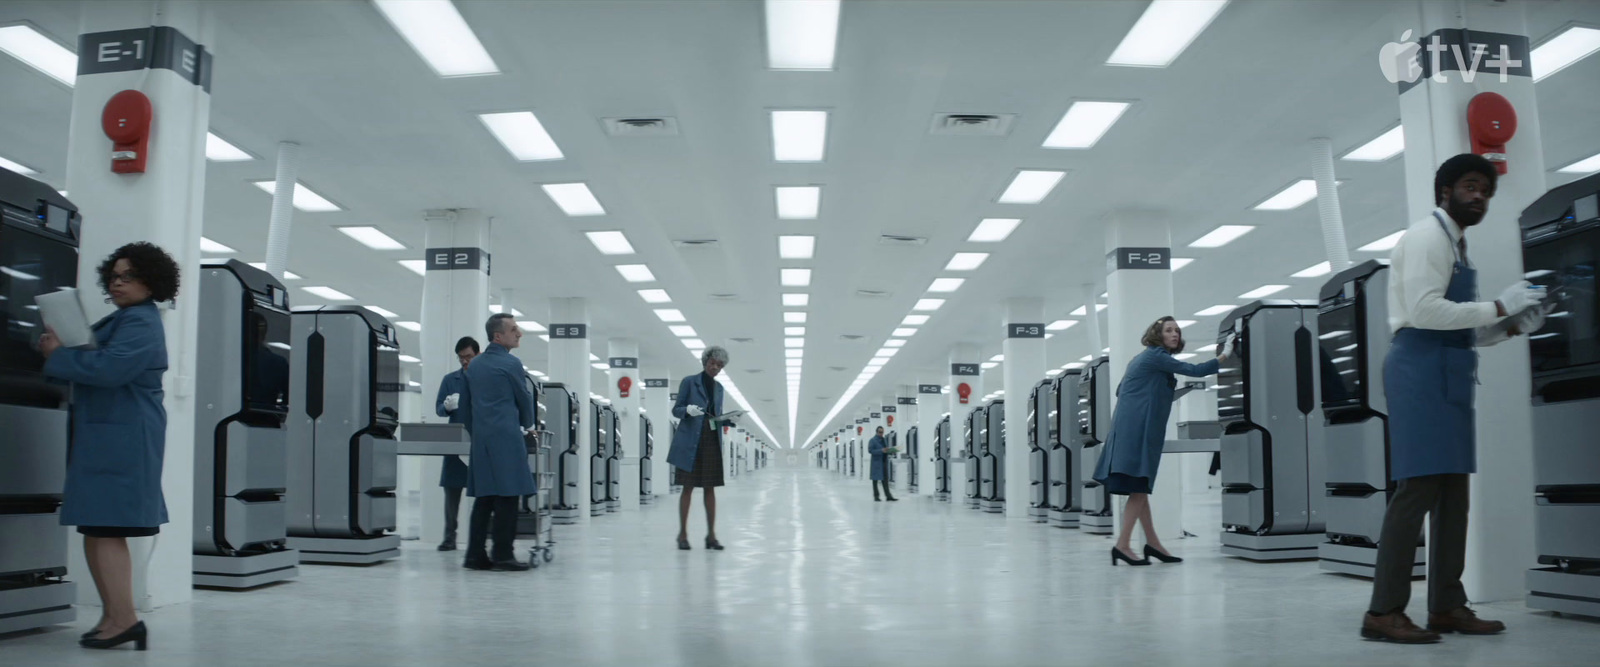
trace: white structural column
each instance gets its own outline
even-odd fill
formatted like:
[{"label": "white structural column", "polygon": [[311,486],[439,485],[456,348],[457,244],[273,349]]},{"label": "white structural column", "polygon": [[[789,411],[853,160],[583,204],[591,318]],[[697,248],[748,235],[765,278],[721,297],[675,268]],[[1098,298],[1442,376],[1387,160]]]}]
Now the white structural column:
[{"label": "white structural column", "polygon": [[1045,377],[1044,299],[1035,297],[1007,299],[1005,309],[1003,352],[1005,359],[1002,366],[1004,375],[1006,434],[1004,471],[1005,477],[1006,518],[1029,519],[1028,509],[1031,496],[1030,455],[1027,419],[1030,412],[1028,402],[1033,386]]},{"label": "white structural column", "polygon": [[[1480,298],[1489,299],[1524,275],[1518,220],[1521,210],[1546,191],[1538,101],[1528,67],[1528,36],[1523,4],[1471,0],[1460,3],[1418,2],[1416,15],[1408,17],[1407,29],[1416,29],[1423,47],[1418,56],[1428,69],[1433,36],[1439,36],[1441,70],[1457,69],[1452,46],[1470,29],[1472,42],[1493,42],[1470,81],[1459,71],[1425,72],[1416,85],[1401,84],[1398,101],[1406,141],[1405,162],[1409,220],[1423,218],[1434,208],[1433,176],[1440,163],[1454,155],[1473,151],[1466,126],[1469,101],[1481,93],[1499,93],[1516,112],[1516,134],[1504,148],[1508,172],[1499,177],[1495,195],[1483,220],[1468,233],[1469,256],[1478,271]],[[1471,481],[1468,545],[1463,582],[1472,601],[1483,602],[1523,598],[1526,570],[1535,567],[1532,426],[1527,338],[1518,337],[1499,345],[1479,349],[1477,404],[1477,473]],[[1495,62],[1501,60],[1500,42],[1512,43],[1504,60],[1517,62],[1503,77]],[[1465,51],[1465,60],[1472,62],[1472,50]]]},{"label": "white structural column", "polygon": [[[133,562],[135,602],[142,610],[192,600],[192,547],[194,488],[194,379],[198,294],[193,272],[199,263],[205,167],[204,145],[209,119],[212,38],[208,13],[200,3],[130,1],[83,11],[79,45],[103,56],[81,58],[71,104],[66,186],[82,215],[78,284],[91,322],[115,310],[100,298],[96,268],[101,259],[128,242],[146,241],[164,248],[184,270],[183,284],[173,308],[162,311],[169,367],[163,378],[167,421],[162,487],[169,516],[160,537],[129,539]],[[124,90],[138,90],[146,96],[155,112],[150,128],[145,173],[112,173],[113,144],[102,128],[102,113],[111,97]],[[99,604],[82,555],[82,538],[72,532],[69,569],[81,603]],[[167,44],[175,48],[146,61],[133,57],[130,39],[144,39],[151,47]],[[137,36],[112,33],[131,30],[151,31]]]},{"label": "white structural column", "polygon": [[[652,365],[646,370],[641,363],[640,376],[644,385],[644,393],[642,397],[642,408],[645,416],[649,418],[654,445],[650,456],[652,478],[651,497],[663,495],[670,487],[673,470],[666,460],[673,432],[673,419],[670,411],[672,406],[671,393],[675,384],[665,364]],[[640,452],[642,458],[646,452]]]},{"label": "white structural column", "polygon": [[[984,390],[981,371],[981,350],[977,345],[962,343],[954,346],[950,355],[949,382],[949,405],[952,424],[952,452],[962,452],[955,457],[963,463],[952,463],[952,478],[964,480],[964,460],[976,454],[967,450],[963,430],[963,426],[968,413],[983,402]],[[959,494],[953,493],[958,485],[952,480],[952,494],[959,498]]]},{"label": "white structural column", "polygon": [[622,510],[638,509],[640,493],[639,468],[642,452],[640,412],[644,387],[639,370],[638,343],[634,339],[614,338],[608,340],[608,376],[612,405],[619,415],[619,426],[616,440],[621,446],[619,492]]},{"label": "white structural column", "polygon": [[592,476],[590,458],[594,452],[593,429],[590,412],[591,372],[587,299],[577,297],[558,297],[550,299],[549,346],[548,355],[550,368],[548,374],[552,381],[562,383],[578,403],[579,464],[575,466],[578,472],[576,483],[580,490],[576,523],[583,524],[590,521],[590,493]]},{"label": "white structural column", "polygon": [[[485,333],[491,264],[489,255],[490,221],[481,211],[460,209],[425,211],[426,247],[423,253],[425,265],[421,301],[421,349],[414,354],[422,359],[421,385],[423,422],[443,423],[449,420],[438,415],[435,401],[443,376],[461,369],[454,348],[459,338],[471,336],[484,351],[490,345]],[[419,490],[421,494],[421,539],[425,541],[440,539],[444,528],[444,494],[439,484],[442,458],[424,456]],[[463,500],[458,516],[458,532],[468,525],[471,503]],[[465,534],[457,534],[457,541],[466,539]]]},{"label": "white structural column", "polygon": [[[1138,213],[1124,213],[1112,217],[1106,231],[1106,244],[1108,252],[1108,333],[1110,352],[1110,387],[1117,388],[1131,359],[1144,350],[1140,340],[1146,329],[1158,319],[1173,314],[1172,274],[1170,268],[1170,235],[1165,220]],[[1174,539],[1182,536],[1182,476],[1179,470],[1167,470],[1157,475],[1151,496],[1152,517],[1162,539]],[[1120,520],[1121,507],[1120,502],[1117,511]]]},{"label": "white structural column", "polygon": [[931,497],[936,491],[936,467],[934,459],[937,445],[936,432],[943,413],[947,410],[948,406],[942,399],[942,385],[938,376],[925,376],[915,387],[916,392],[913,396],[917,402],[916,411],[920,442],[918,459],[912,463],[919,468],[919,490],[923,495]]}]

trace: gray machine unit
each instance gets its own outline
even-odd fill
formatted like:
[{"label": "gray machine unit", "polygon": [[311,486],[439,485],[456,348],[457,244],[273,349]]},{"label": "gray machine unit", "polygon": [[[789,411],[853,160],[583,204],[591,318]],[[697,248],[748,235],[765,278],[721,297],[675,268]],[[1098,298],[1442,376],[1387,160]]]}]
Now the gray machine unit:
[{"label": "gray machine unit", "polygon": [[[891,488],[896,481],[894,461],[894,457],[885,455],[885,479]],[[898,435],[896,431],[890,430],[886,430],[885,435],[885,449],[898,447]]]},{"label": "gray machine unit", "polygon": [[77,284],[79,219],[75,206],[48,185],[0,168],[0,270],[0,373],[0,421],[8,436],[0,441],[0,634],[75,621],[76,583],[62,579],[67,573],[68,529],[59,523],[69,447],[69,391],[67,385],[47,380],[42,373],[44,359],[33,347],[43,326],[33,297]]},{"label": "gray machine unit", "polygon": [[1082,374],[1077,370],[1069,370],[1053,379],[1050,384],[1046,409],[1047,472],[1049,506],[1047,519],[1050,525],[1060,528],[1078,528],[1084,494],[1084,476],[1082,468],[1083,435],[1074,422],[1078,407],[1078,396]]},{"label": "gray machine unit", "polygon": [[908,429],[906,439],[906,450],[902,453],[901,458],[907,461],[907,492],[913,494],[918,493],[920,472],[918,467],[920,452],[920,444],[919,428],[915,426]]},{"label": "gray machine unit", "polygon": [[980,444],[982,454],[980,470],[982,484],[980,506],[983,511],[990,513],[1003,513],[1005,508],[1005,466],[1006,448],[1004,406],[1004,399],[994,399],[982,408],[983,422]]},{"label": "gray machine unit", "polygon": [[1292,301],[1257,301],[1233,310],[1219,326],[1219,343],[1237,334],[1236,354],[1221,364],[1218,380],[1218,414],[1222,427],[1222,553],[1252,560],[1267,561],[1317,558],[1324,531],[1323,507],[1325,495],[1324,421],[1316,397],[1319,374],[1316,306]]},{"label": "gray machine unit", "polygon": [[590,404],[590,422],[592,426],[594,447],[589,456],[590,470],[590,489],[588,505],[591,517],[601,515],[609,510],[611,495],[611,453],[614,446],[615,422],[614,413],[610,406],[591,399]]},{"label": "gray machine unit", "polygon": [[1076,400],[1076,419],[1081,445],[1082,472],[1078,479],[1082,484],[1079,524],[1082,531],[1089,534],[1108,535],[1114,532],[1113,507],[1109,491],[1101,484],[1092,478],[1099,456],[1104,454],[1104,448],[1098,446],[1105,442],[1111,427],[1111,409],[1112,389],[1110,385],[1109,357],[1101,356],[1090,362],[1083,370],[1079,378]]},{"label": "gray machine unit", "polygon": [[1600,430],[1600,293],[1596,289],[1596,270],[1600,260],[1600,177],[1599,173],[1551,190],[1525,209],[1521,216],[1525,269],[1530,280],[1547,288],[1553,309],[1544,328],[1530,335],[1530,369],[1532,375],[1535,541],[1538,562],[1545,566],[1527,571],[1528,606],[1563,613],[1600,616],[1600,449],[1594,434]]},{"label": "gray machine unit", "polygon": [[625,450],[625,444],[621,438],[621,415],[617,413],[614,407],[608,404],[606,408],[607,416],[610,420],[611,443],[607,451],[606,476],[606,509],[608,513],[615,513],[621,510],[621,460]]},{"label": "gray machine unit", "polygon": [[981,498],[980,466],[981,458],[979,454],[980,432],[987,424],[984,418],[983,407],[979,405],[970,409],[965,418],[963,428],[964,450],[965,486],[964,495],[967,507],[974,509],[980,508]]},{"label": "gray machine unit", "polygon": [[857,476],[857,463],[859,444],[859,439],[854,437],[850,439],[848,447],[848,470],[847,474],[850,476]]},{"label": "gray machine unit", "polygon": [[291,373],[288,442],[288,546],[300,551],[301,563],[373,564],[399,555],[400,537],[389,532],[396,527],[397,442],[398,402],[404,387],[399,378],[399,350],[394,329],[384,317],[359,306],[295,307],[291,320]]},{"label": "gray machine unit", "polygon": [[[1373,259],[1331,277],[1319,294],[1317,363],[1320,371],[1320,398],[1325,420],[1325,515],[1327,540],[1317,547],[1321,569],[1371,578],[1387,503],[1394,490],[1389,474],[1387,413],[1382,370],[1391,338],[1387,312],[1389,271],[1386,264]],[[1416,549],[1413,575],[1425,576],[1425,548]]]},{"label": "gray machine unit", "polygon": [[1036,523],[1047,523],[1052,506],[1049,492],[1051,479],[1049,465],[1048,419],[1051,379],[1046,379],[1035,386],[1030,395],[1028,405],[1028,427],[1030,490],[1028,514]]},{"label": "gray machine unit", "polygon": [[300,554],[287,547],[287,418],[289,413],[291,317],[285,287],[268,273],[236,260],[209,260],[202,263],[199,274],[200,301],[198,307],[194,469],[195,489],[193,566],[195,585],[242,589],[297,577]]},{"label": "gray machine unit", "polygon": [[542,397],[547,409],[547,428],[549,432],[555,486],[551,497],[553,523],[564,525],[575,524],[587,507],[587,494],[580,486],[581,465],[586,465],[581,453],[580,422],[581,401],[561,383],[543,383],[544,396]]},{"label": "gray machine unit", "polygon": [[654,444],[651,419],[641,414],[639,420],[640,446],[640,502],[647,505],[653,501],[653,464]]},{"label": "gray machine unit", "polygon": [[951,421],[949,415],[944,415],[935,427],[933,448],[934,474],[934,497],[939,500],[948,501],[951,496]]}]

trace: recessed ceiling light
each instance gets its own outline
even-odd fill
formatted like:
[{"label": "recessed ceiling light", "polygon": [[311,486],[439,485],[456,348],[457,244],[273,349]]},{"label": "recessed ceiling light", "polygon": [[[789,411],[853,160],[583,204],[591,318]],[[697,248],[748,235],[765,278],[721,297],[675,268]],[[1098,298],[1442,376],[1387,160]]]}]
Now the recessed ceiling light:
[{"label": "recessed ceiling light", "polygon": [[590,361],[599,361],[600,359],[594,352],[590,352],[588,356]]},{"label": "recessed ceiling light", "polygon": [[400,321],[395,323],[395,325],[401,328],[414,332],[420,332],[422,327],[420,323],[415,321]]},{"label": "recessed ceiling light", "polygon": [[802,366],[804,362],[803,359],[786,359],[785,361],[786,367],[793,368],[797,368]]},{"label": "recessed ceiling light", "polygon": [[629,264],[627,265],[617,265],[615,268],[627,282],[634,283],[655,281],[656,279],[646,264]]},{"label": "recessed ceiling light", "polygon": [[1180,329],[1189,327],[1195,324],[1197,322],[1194,320],[1176,320],[1175,322],[1180,328]]},{"label": "recessed ceiling light", "polygon": [[397,357],[399,361],[410,363],[419,363],[422,361],[420,359],[410,355],[401,354]]},{"label": "recessed ceiling light", "polygon": [[365,308],[382,316],[391,319],[397,316],[397,314],[381,307],[371,305],[367,305]]},{"label": "recessed ceiling light", "polygon": [[519,327],[525,331],[532,332],[540,332],[547,331],[547,328],[538,322],[530,320],[518,320],[517,323]]},{"label": "recessed ceiling light", "polygon": [[[1083,317],[1087,315],[1087,309],[1085,306],[1081,306],[1070,312],[1069,315],[1080,317]],[[1105,311],[1109,306],[1106,304],[1101,304],[1097,303],[1095,306],[1097,312]]]},{"label": "recessed ceiling light", "polygon": [[785,358],[803,358],[804,354],[804,349],[785,349]]},{"label": "recessed ceiling light", "polygon": [[775,190],[775,200],[779,219],[793,220],[806,219],[815,219],[819,216],[821,187],[817,186],[777,186]]},{"label": "recessed ceiling light", "polygon": [[[292,204],[298,210],[306,212],[326,212],[343,210],[325,198],[311,190],[302,184],[296,182],[292,197]],[[268,194],[275,194],[275,182],[271,180],[255,181],[256,186]]]},{"label": "recessed ceiling light", "polygon": [[670,323],[677,322],[683,322],[687,320],[681,311],[677,309],[657,309],[653,311],[661,321]]},{"label": "recessed ceiling light", "polygon": [[770,112],[774,158],[777,162],[819,162],[824,159],[828,117],[828,111],[806,110],[774,110]]},{"label": "recessed ceiling light", "polygon": [[1555,37],[1548,40],[1532,50],[1529,57],[1533,80],[1537,82],[1600,50],[1600,29],[1578,26],[1573,26]]},{"label": "recessed ceiling light", "polygon": [[1358,252],[1387,252],[1392,250],[1398,244],[1405,232],[1403,230],[1386,236],[1373,242],[1358,248]]},{"label": "recessed ceiling light", "polygon": [[1188,265],[1195,260],[1192,258],[1179,258],[1175,257],[1170,259],[1170,267],[1172,271],[1176,271]]},{"label": "recessed ceiling light", "polygon": [[1377,162],[1385,161],[1402,153],[1405,147],[1403,127],[1398,125],[1368,142],[1354,149],[1342,156],[1342,160]]},{"label": "recessed ceiling light", "polygon": [[[991,369],[999,365],[995,362],[984,362],[980,364],[981,368],[986,370]],[[992,395],[989,397],[992,398]]]},{"label": "recessed ceiling light", "polygon": [[1265,285],[1254,290],[1239,295],[1239,299],[1250,300],[1263,298],[1282,291],[1288,289],[1289,285],[1281,285],[1273,284],[1271,285]]},{"label": "recessed ceiling light", "polygon": [[875,357],[870,359],[867,365],[870,367],[879,367],[885,365],[889,362],[889,359],[884,357]]},{"label": "recessed ceiling light", "polygon": [[1227,4],[1227,0],[1153,0],[1106,61],[1107,65],[1143,67],[1167,67],[1198,37]]},{"label": "recessed ceiling light", "polygon": [[924,315],[917,315],[913,314],[905,316],[901,323],[904,326],[920,326],[926,323],[930,318],[930,316]]},{"label": "recessed ceiling light", "polygon": [[540,335],[538,336],[542,341],[546,342],[550,342],[550,337],[547,335]]},{"label": "recessed ceiling light", "polygon": [[804,307],[808,305],[809,301],[809,295],[805,293],[784,293],[782,296],[782,305],[786,307]]},{"label": "recessed ceiling light", "polygon": [[231,254],[236,252],[233,248],[201,236],[200,243],[200,250],[205,253],[222,254]]},{"label": "recessed ceiling light", "polygon": [[1000,242],[1005,240],[1017,227],[1021,223],[1021,219],[997,218],[990,218],[981,220],[967,240],[971,242]]},{"label": "recessed ceiling light", "polygon": [[420,276],[425,276],[426,268],[426,262],[423,260],[399,260],[398,263],[407,269],[412,271]]},{"label": "recessed ceiling light", "polygon": [[989,255],[988,253],[966,252],[957,252],[946,265],[945,270],[950,271],[968,271],[975,270],[980,267]]},{"label": "recessed ceiling light", "polygon": [[12,160],[6,158],[0,157],[0,167],[19,174],[28,175],[37,175],[37,171]]},{"label": "recessed ceiling light", "polygon": [[0,50],[70,87],[75,84],[78,58],[72,51],[26,25],[12,25],[0,28]]},{"label": "recessed ceiling light", "polygon": [[1295,209],[1316,198],[1317,194],[1317,186],[1315,181],[1311,179],[1301,179],[1264,201],[1254,206],[1254,210],[1262,210],[1281,211]]},{"label": "recessed ceiling light", "polygon": [[344,293],[330,287],[322,286],[307,286],[301,288],[305,291],[326,300],[335,301],[350,301],[355,299]]},{"label": "recessed ceiling light", "polygon": [[406,249],[404,245],[375,227],[367,226],[357,226],[353,227],[339,227],[338,230],[351,238],[374,250],[397,250]]},{"label": "recessed ceiling light", "polygon": [[934,311],[940,309],[946,300],[942,299],[924,298],[917,301],[913,307],[913,310],[920,311]]},{"label": "recessed ceiling light", "polygon": [[784,346],[787,348],[800,348],[804,347],[804,337],[791,337],[784,339]]},{"label": "recessed ceiling light", "polygon": [[[491,304],[486,307],[491,314],[499,314],[503,312],[503,305],[499,304]],[[523,315],[522,311],[512,308],[512,313],[513,317],[522,317]]]},{"label": "recessed ceiling light", "polygon": [[899,348],[904,346],[908,341],[904,339],[894,339],[893,338],[886,340],[884,347],[891,348]]},{"label": "recessed ceiling light", "polygon": [[1291,276],[1297,278],[1314,278],[1324,276],[1331,273],[1331,262],[1324,261],[1295,273]]},{"label": "recessed ceiling light", "polygon": [[811,279],[811,269],[789,268],[780,269],[780,279],[781,285],[789,287],[798,287],[809,286]]},{"label": "recessed ceiling light", "polygon": [[917,329],[913,328],[895,328],[891,334],[892,336],[899,337],[909,337],[914,335],[917,333]]},{"label": "recessed ceiling light", "polygon": [[1206,317],[1224,314],[1230,312],[1235,309],[1235,306],[1229,305],[1215,305],[1201,310],[1195,313],[1197,316]]},{"label": "recessed ceiling light", "polygon": [[1222,225],[1189,244],[1189,247],[1202,248],[1215,248],[1224,246],[1252,231],[1255,227],[1244,225]]},{"label": "recessed ceiling light", "polygon": [[509,153],[518,161],[543,161],[564,159],[563,153],[535,115],[529,111],[479,114],[479,119]]},{"label": "recessed ceiling light", "polygon": [[1600,171],[1600,153],[1570,164],[1557,170],[1562,173],[1570,173],[1585,174],[1593,172]]},{"label": "recessed ceiling light", "polygon": [[569,217],[597,216],[605,215],[606,211],[584,182],[570,183],[546,184],[541,186],[549,198]]},{"label": "recessed ceiling light", "polygon": [[1013,180],[999,198],[998,203],[1009,204],[1037,204],[1047,197],[1063,177],[1065,172],[1059,171],[1023,170],[1017,173]]},{"label": "recessed ceiling light", "polygon": [[964,279],[956,278],[936,278],[930,285],[926,291],[936,293],[947,293],[957,291],[964,282]]},{"label": "recessed ceiling light", "polygon": [[807,235],[783,235],[778,237],[780,259],[811,259],[814,253],[815,237]]},{"label": "recessed ceiling light", "polygon": [[1092,148],[1129,107],[1129,103],[1121,102],[1091,101],[1079,101],[1072,104],[1046,139],[1041,147],[1056,149],[1083,149]]},{"label": "recessed ceiling light", "polygon": [[680,337],[694,337],[698,335],[692,326],[686,325],[674,325],[669,327],[669,329],[673,335]]},{"label": "recessed ceiling light", "polygon": [[648,303],[668,303],[672,301],[666,290],[662,289],[644,289],[637,291],[641,298]]},{"label": "recessed ceiling light", "polygon": [[798,311],[783,312],[783,318],[785,323],[798,324],[804,324],[807,320],[807,312]]},{"label": "recessed ceiling light", "polygon": [[768,0],[765,4],[768,68],[778,70],[833,70],[840,11],[840,0]]},{"label": "recessed ceiling light", "polygon": [[448,0],[374,0],[375,6],[413,49],[441,77],[499,74],[498,67],[454,5]]},{"label": "recessed ceiling light", "polygon": [[1079,323],[1075,320],[1060,319],[1049,323],[1045,328],[1049,331],[1059,331],[1068,329]]},{"label": "recessed ceiling light", "polygon": [[608,370],[609,366],[605,363],[592,363],[591,367],[597,370]]},{"label": "recessed ceiling light", "polygon": [[594,247],[603,255],[628,255],[635,254],[635,250],[622,231],[595,231],[593,232],[586,232],[586,236]]},{"label": "recessed ceiling light", "polygon": [[208,132],[206,136],[205,155],[208,160],[219,162],[248,161],[255,159],[253,156],[219,137],[213,133]]},{"label": "recessed ceiling light", "polygon": [[[285,269],[283,277],[283,280],[296,280],[301,279],[301,276]],[[249,265],[263,271],[267,270],[265,262],[254,262]]]},{"label": "recessed ceiling light", "polygon": [[789,336],[800,336],[805,335],[806,328],[802,326],[784,327],[784,335]]},{"label": "recessed ceiling light", "polygon": [[1003,362],[1005,358],[1003,354],[997,354],[992,357],[989,361],[994,362]]}]

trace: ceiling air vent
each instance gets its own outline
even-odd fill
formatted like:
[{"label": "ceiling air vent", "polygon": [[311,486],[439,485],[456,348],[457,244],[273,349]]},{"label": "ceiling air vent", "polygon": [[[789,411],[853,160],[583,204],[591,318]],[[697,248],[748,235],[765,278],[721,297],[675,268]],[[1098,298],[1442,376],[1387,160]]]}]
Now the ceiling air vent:
[{"label": "ceiling air vent", "polygon": [[676,240],[672,242],[676,247],[686,249],[711,248],[715,248],[719,246],[719,241],[715,239],[687,239],[683,240]]},{"label": "ceiling air vent", "polygon": [[886,234],[880,236],[879,243],[881,245],[901,247],[915,247],[924,245],[928,242],[926,237],[920,237],[897,235]]},{"label": "ceiling air vent", "polygon": [[863,339],[866,337],[864,335],[854,334],[841,334],[840,337],[841,340],[850,341],[858,341]]},{"label": "ceiling air vent", "polygon": [[763,369],[745,369],[744,368],[745,372],[754,374],[755,373],[759,373],[763,372]]},{"label": "ceiling air vent", "polygon": [[739,300],[739,296],[734,293],[712,293],[707,296],[710,300],[715,301],[730,302]]},{"label": "ceiling air vent", "polygon": [[929,130],[930,134],[958,136],[1003,136],[1008,135],[1016,114],[939,113],[934,115]]},{"label": "ceiling air vent", "polygon": [[603,118],[602,121],[607,133],[612,136],[675,136],[679,134],[677,118],[668,117],[643,116],[623,117]]},{"label": "ceiling air vent", "polygon": [[829,369],[836,372],[842,372],[848,370],[848,368],[843,366],[830,366]]},{"label": "ceiling air vent", "polygon": [[730,342],[745,344],[753,343],[755,339],[747,337],[736,337],[730,339]]},{"label": "ceiling air vent", "polygon": [[863,298],[886,298],[892,295],[892,292],[881,290],[872,290],[860,289],[855,292],[855,296]]}]

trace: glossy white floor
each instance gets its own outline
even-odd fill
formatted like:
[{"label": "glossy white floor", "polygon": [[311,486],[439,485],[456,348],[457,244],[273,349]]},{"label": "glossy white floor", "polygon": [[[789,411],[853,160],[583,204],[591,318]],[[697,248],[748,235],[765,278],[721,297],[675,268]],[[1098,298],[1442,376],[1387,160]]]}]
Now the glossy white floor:
[{"label": "glossy white floor", "polygon": [[[297,581],[248,593],[197,591],[194,603],[149,613],[150,652],[92,652],[76,647],[76,637],[97,615],[88,608],[78,626],[0,638],[0,664],[11,665],[904,665],[1594,665],[1600,623],[1531,612],[1518,602],[1481,605],[1481,614],[1508,622],[1507,635],[1483,638],[1448,636],[1441,645],[1410,647],[1360,641],[1356,629],[1369,592],[1367,581],[1319,572],[1314,563],[1258,564],[1220,557],[1212,534],[1169,545],[1188,562],[1139,568],[1108,567],[1109,540],[993,516],[903,493],[899,503],[873,503],[868,484],[812,469],[771,469],[738,479],[719,493],[722,552],[706,552],[697,497],[692,552],[674,550],[676,495],[638,513],[606,516],[586,528],[561,530],[556,561],[527,573],[468,572],[460,568],[460,553],[438,554],[432,542],[408,542],[400,560],[369,568],[306,566]],[[1215,525],[1216,504],[1197,502],[1189,511],[1211,514],[1204,525]],[[1424,610],[1421,581],[1412,611]]]}]

